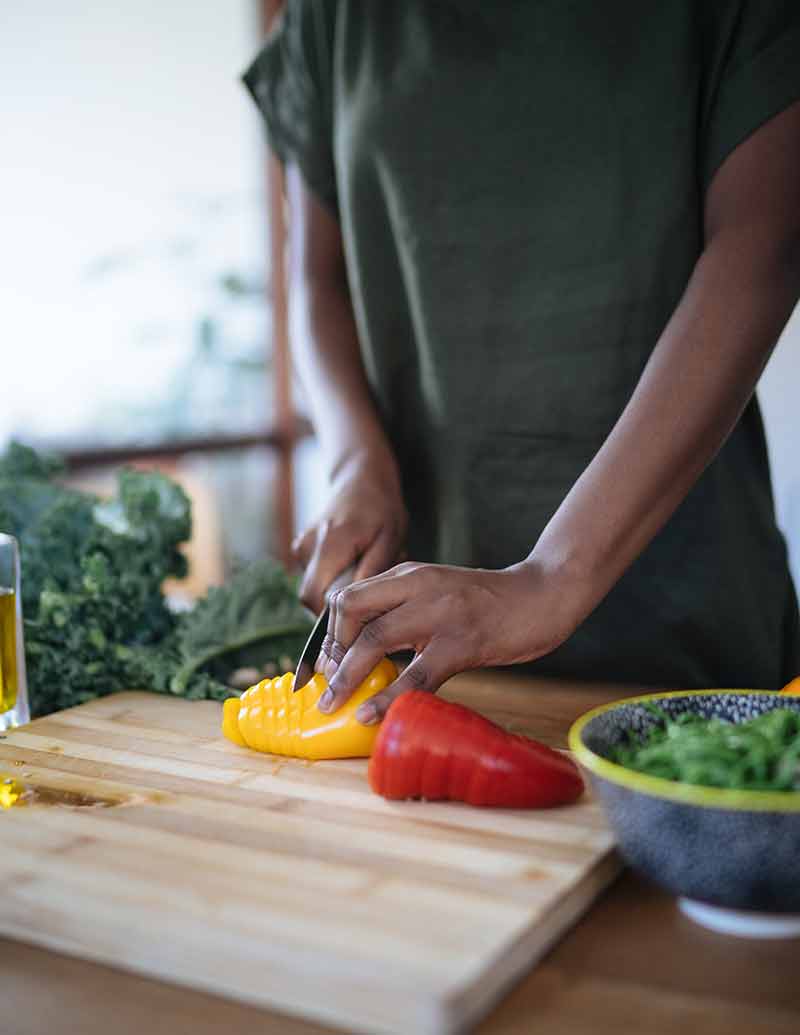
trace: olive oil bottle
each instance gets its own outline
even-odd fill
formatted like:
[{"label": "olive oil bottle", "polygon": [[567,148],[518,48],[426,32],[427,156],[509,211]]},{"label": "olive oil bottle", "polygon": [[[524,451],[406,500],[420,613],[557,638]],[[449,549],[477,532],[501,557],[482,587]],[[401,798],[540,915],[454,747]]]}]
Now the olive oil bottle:
[{"label": "olive oil bottle", "polygon": [[18,685],[16,627],[16,594],[13,589],[0,586],[0,714],[10,711],[15,707],[17,701]]},{"label": "olive oil bottle", "polygon": [[20,591],[20,553],[18,543],[13,536],[0,532],[0,731],[27,723],[29,718]]}]

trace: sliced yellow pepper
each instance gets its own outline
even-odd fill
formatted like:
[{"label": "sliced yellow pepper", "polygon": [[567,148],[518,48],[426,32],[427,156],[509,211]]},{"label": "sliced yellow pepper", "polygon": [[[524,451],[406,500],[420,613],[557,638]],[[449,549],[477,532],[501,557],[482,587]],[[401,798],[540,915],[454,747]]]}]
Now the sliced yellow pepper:
[{"label": "sliced yellow pepper", "polygon": [[317,710],[317,702],[327,686],[325,678],[318,673],[303,687],[292,694],[293,673],[262,681],[242,693],[241,697],[225,700],[223,707],[222,732],[231,742],[267,753],[315,760],[369,756],[380,725],[366,726],[356,720],[355,712],[362,702],[382,690],[397,677],[397,669],[389,659],[383,659],[341,708],[329,716]]}]

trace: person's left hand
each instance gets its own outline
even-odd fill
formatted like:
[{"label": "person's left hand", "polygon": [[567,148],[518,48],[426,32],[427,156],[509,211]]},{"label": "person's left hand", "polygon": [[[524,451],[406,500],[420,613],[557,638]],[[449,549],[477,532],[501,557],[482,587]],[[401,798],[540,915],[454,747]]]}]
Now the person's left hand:
[{"label": "person's left hand", "polygon": [[331,713],[343,704],[385,654],[410,649],[416,652],[411,663],[391,685],[362,704],[355,717],[367,725],[381,720],[393,699],[408,689],[437,690],[450,676],[467,669],[532,660],[553,650],[573,632],[577,624],[570,614],[571,594],[565,593],[560,577],[529,561],[498,571],[427,564],[405,563],[336,592],[331,598],[328,631],[315,668],[330,682],[319,703],[320,710]]}]

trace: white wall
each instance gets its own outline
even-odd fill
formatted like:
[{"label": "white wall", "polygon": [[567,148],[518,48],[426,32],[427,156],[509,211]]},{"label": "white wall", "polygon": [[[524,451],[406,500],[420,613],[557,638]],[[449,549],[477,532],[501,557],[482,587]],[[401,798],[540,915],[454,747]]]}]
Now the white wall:
[{"label": "white wall", "polygon": [[800,593],[800,305],[795,311],[763,375],[758,391],[764,414],[771,461],[778,519],[787,537],[795,583]]},{"label": "white wall", "polygon": [[[263,271],[265,230],[258,208],[264,193],[260,125],[238,76],[256,48],[259,35],[255,0],[79,0],[29,0],[2,4],[0,45],[0,348],[3,357],[0,443],[12,433],[39,438],[79,439],[104,429],[87,423],[91,409],[105,399],[109,421],[119,400],[147,406],[192,347],[201,315],[216,304],[212,285],[225,268]],[[261,328],[248,327],[244,334],[264,336],[265,305],[261,304]]]}]

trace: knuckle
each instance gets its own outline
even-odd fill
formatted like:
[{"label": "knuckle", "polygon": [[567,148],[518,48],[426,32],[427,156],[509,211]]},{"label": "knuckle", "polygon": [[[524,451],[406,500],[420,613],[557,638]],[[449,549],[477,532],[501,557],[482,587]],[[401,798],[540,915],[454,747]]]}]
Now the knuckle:
[{"label": "knuckle", "polygon": [[352,609],[351,596],[346,588],[335,590],[330,599],[331,608],[336,610],[337,617],[345,618],[349,617]]},{"label": "knuckle", "polygon": [[439,566],[425,563],[411,562],[406,562],[403,566],[407,575],[413,575],[415,584],[419,591],[431,592],[435,590],[439,582],[440,576]]},{"label": "knuckle", "polygon": [[347,649],[337,641],[333,640],[330,645],[327,655],[337,666],[341,665],[347,653]]},{"label": "knuckle", "polygon": [[380,618],[375,618],[363,627],[361,633],[361,637],[364,643],[370,647],[379,647],[383,645],[386,635],[386,629],[384,620]]},{"label": "knuckle", "polygon": [[390,574],[395,575],[407,575],[412,573],[422,567],[416,562],[408,561],[404,561],[392,567]]}]

